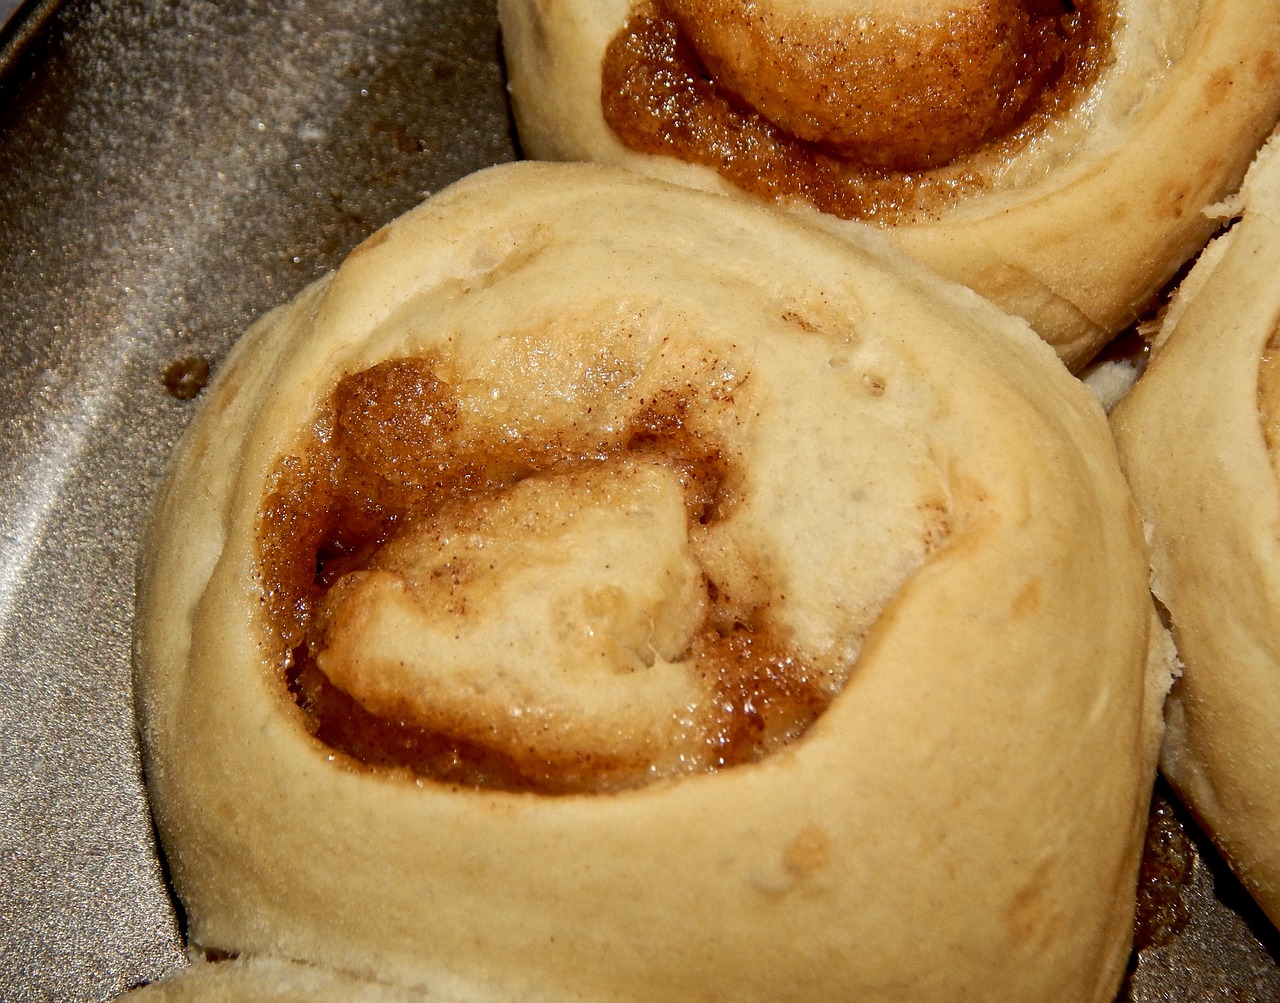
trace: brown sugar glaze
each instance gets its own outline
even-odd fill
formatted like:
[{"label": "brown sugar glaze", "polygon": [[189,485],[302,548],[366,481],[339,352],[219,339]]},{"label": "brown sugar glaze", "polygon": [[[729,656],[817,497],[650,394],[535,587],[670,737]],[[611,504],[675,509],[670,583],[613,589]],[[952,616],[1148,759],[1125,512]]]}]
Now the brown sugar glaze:
[{"label": "brown sugar glaze", "polygon": [[[868,130],[861,141],[844,134],[835,141],[795,136],[715,78],[678,20],[660,0],[641,3],[607,49],[602,70],[602,108],[606,123],[627,147],[642,153],[665,155],[713,168],[732,185],[771,201],[800,200],[836,217],[894,224],[933,214],[984,184],[980,158],[1007,158],[1030,140],[1089,86],[1109,57],[1114,12],[1101,0],[1024,0],[1026,28],[1010,55],[1014,78],[1007,82],[1002,100],[970,103],[975,111],[921,118],[939,81],[898,78],[895,92],[882,68],[866,94],[860,94]],[[928,47],[921,47],[919,66],[927,66]],[[817,89],[815,81],[800,80],[799,89]],[[902,44],[885,25],[884,38]],[[962,31],[963,22],[937,29]],[[963,72],[963,58],[957,57],[956,73]],[[957,109],[966,107],[962,95],[957,95]]]},{"label": "brown sugar glaze", "polygon": [[[304,448],[279,462],[260,512],[257,548],[264,603],[285,685],[317,739],[352,762],[463,786],[556,794],[621,789],[653,780],[650,764],[592,756],[553,761],[530,756],[518,748],[491,748],[415,724],[411,716],[377,717],[327,679],[316,663],[316,645],[324,641],[315,615],[329,588],[344,574],[362,569],[399,530],[434,511],[500,492],[525,478],[552,475],[624,455],[656,456],[679,472],[690,526],[714,523],[729,504],[731,472],[716,446],[689,430],[683,416],[695,402],[687,389],[639,406],[626,428],[600,441],[570,443],[550,432],[542,439],[487,436],[483,442],[460,428],[455,390],[435,376],[428,359],[396,359],[342,379]],[[753,761],[799,736],[823,711],[831,698],[783,641],[764,628],[756,610],[733,608],[707,580],[708,612],[686,655],[710,697],[702,715],[711,769]]]}]

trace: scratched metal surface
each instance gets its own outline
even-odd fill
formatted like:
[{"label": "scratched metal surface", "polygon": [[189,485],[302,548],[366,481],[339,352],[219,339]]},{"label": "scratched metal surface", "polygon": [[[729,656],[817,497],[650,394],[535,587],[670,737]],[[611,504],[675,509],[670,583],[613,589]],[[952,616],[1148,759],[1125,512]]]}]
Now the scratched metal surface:
[{"label": "scratched metal surface", "polygon": [[[516,155],[504,103],[494,0],[165,0],[28,0],[0,35],[0,1000],[102,1001],[183,965],[180,921],[165,885],[140,779],[129,686],[129,643],[137,528],[169,449],[193,407],[169,394],[160,376],[173,360],[195,356],[216,363],[248,321],[330,267],[372,230],[452,179]],[[1125,995],[1137,1003],[1280,1000],[1280,973],[1258,940],[1275,936],[1239,900],[1176,815],[1164,813],[1159,866],[1148,874],[1159,918]]]}]

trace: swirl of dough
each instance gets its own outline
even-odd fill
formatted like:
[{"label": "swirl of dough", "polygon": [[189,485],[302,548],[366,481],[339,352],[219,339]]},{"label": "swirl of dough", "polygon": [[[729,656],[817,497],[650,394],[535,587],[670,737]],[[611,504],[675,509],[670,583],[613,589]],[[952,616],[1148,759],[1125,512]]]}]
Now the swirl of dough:
[{"label": "swirl of dough", "polygon": [[910,171],[951,162],[1021,120],[1053,74],[1061,77],[1067,47],[1087,50],[1084,14],[1069,18],[1059,4],[980,0],[935,0],[931,3],[837,3],[830,0],[778,0],[768,5],[738,0],[666,0],[667,11],[714,81],[791,136],[825,147],[868,166]]},{"label": "swirl of dough", "polygon": [[1223,209],[1243,215],[1233,228],[1209,246],[1177,292],[1164,321],[1148,369],[1112,417],[1123,464],[1144,517],[1154,530],[1153,587],[1168,611],[1184,671],[1170,699],[1163,765],[1173,785],[1198,815],[1244,883],[1274,923],[1280,924],[1280,797],[1274,780],[1280,764],[1280,633],[1274,616],[1280,589],[1280,380],[1280,140],[1272,139],[1247,176],[1241,200]]},{"label": "swirl of dough", "polygon": [[339,270],[252,327],[221,369],[173,463],[146,542],[136,645],[140,716],[156,822],[194,944],[220,953],[304,961],[454,999],[644,1000],[661,990],[684,1000],[785,998],[1111,1000],[1125,966],[1166,675],[1148,591],[1146,550],[1099,406],[1025,325],[900,256],[872,232],[856,245],[774,210],[600,167],[518,163],[467,178],[368,239]]},{"label": "swirl of dough", "polygon": [[[736,358],[665,352],[641,361],[616,350],[583,368],[557,368],[558,393],[590,394],[603,368],[629,374],[616,389],[625,401],[565,415],[539,403],[543,383],[506,391],[502,412],[493,412],[489,380],[478,375],[439,380],[430,361],[394,358],[341,380],[322,426],[331,430],[281,462],[260,532],[263,573],[281,635],[295,640],[295,682],[331,743],[371,754],[354,732],[372,717],[395,722],[415,752],[397,760],[431,776],[544,790],[602,789],[747,760],[798,735],[839,690],[875,615],[909,572],[947,538],[948,500],[944,481],[920,446],[884,420],[900,410],[870,383],[854,398],[832,392],[850,380],[842,366],[790,369],[785,393],[840,403],[820,413],[778,408],[749,423],[726,417],[729,395],[763,393],[741,389]],[[810,455],[838,455],[862,494],[839,546],[821,554],[795,550],[787,535],[818,540],[823,509],[798,506],[793,482],[747,470],[745,457],[762,444],[803,435]],[[888,449],[898,457],[899,476],[868,489],[878,459]],[[806,491],[821,490],[829,471],[800,469]],[[329,684],[355,700],[341,712]],[[524,370],[532,361],[518,354],[506,364]]]},{"label": "swirl of dough", "polygon": [[616,163],[679,183],[742,193],[817,213],[837,233],[861,221],[884,227],[909,254],[1028,320],[1073,369],[1081,367],[1115,333],[1134,320],[1213,230],[1200,210],[1231,192],[1280,113],[1280,10],[1236,0],[1176,0],[1158,5],[1119,0],[760,0],[502,0],[500,8],[513,104],[523,149],[533,157]]}]

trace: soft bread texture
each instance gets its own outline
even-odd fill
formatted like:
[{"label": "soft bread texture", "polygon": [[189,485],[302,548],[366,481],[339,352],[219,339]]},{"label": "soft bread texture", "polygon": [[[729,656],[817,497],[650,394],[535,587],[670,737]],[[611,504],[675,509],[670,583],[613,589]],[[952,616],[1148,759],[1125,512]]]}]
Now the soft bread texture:
[{"label": "soft bread texture", "polygon": [[[1136,876],[1169,676],[1166,642],[1152,611],[1145,544],[1099,405],[1024,324],[903,258],[875,234],[839,240],[782,212],[601,167],[519,163],[466,178],[368,239],[338,271],[255,325],[227,359],[174,459],[145,544],[136,645],[138,704],[156,822],[194,945],[220,952],[297,958],[459,1000],[1052,1000],[1113,1000],[1129,952]],[[326,404],[338,388],[398,359],[423,359],[456,396],[460,443],[590,443],[604,466],[554,466],[449,509],[393,540],[350,581],[399,575],[389,601],[406,616],[398,631],[435,646],[444,601],[459,616],[440,659],[387,657],[397,685],[426,708],[505,685],[508,717],[490,722],[497,742],[529,714],[569,741],[650,741],[611,719],[612,686],[651,682],[636,718],[693,737],[688,757],[654,758],[653,781],[631,775],[610,793],[543,793],[468,787],[358,763],[317,739],[283,683],[288,643],[277,635],[259,535],[289,457],[338,432]],[[699,761],[698,651],[719,636],[773,636],[831,700],[815,721],[735,766]],[[668,495],[678,462],[659,421],[615,452],[616,437],[667,399],[684,400],[679,434],[717,450],[721,493],[701,518],[673,518]],[[526,623],[527,644],[466,645],[495,593]],[[441,593],[430,540],[495,556]],[[566,715],[556,695],[572,674],[605,695]],[[688,561],[697,564],[704,633],[688,641]],[[635,603],[663,627],[637,641]],[[546,538],[599,540],[585,551],[542,546]],[[615,642],[583,661],[593,637],[616,628]],[[386,441],[420,434],[390,420]]]},{"label": "soft bread texture", "polygon": [[1189,802],[1235,870],[1274,923],[1280,923],[1280,647],[1280,516],[1277,349],[1280,326],[1280,144],[1273,138],[1250,171],[1240,200],[1222,210],[1244,213],[1232,229],[1208,248],[1174,297],[1149,368],[1112,416],[1122,461],[1154,540],[1154,591],[1167,609],[1184,672],[1170,699],[1163,767],[1181,796]]},{"label": "soft bread texture", "polygon": [[[904,4],[870,0],[663,0],[694,39],[712,78],[721,72],[727,103],[781,119],[796,136],[854,149],[886,194],[864,198],[859,217],[880,224],[911,255],[1028,320],[1074,370],[1085,364],[1110,337],[1133,321],[1213,231],[1201,210],[1232,192],[1280,113],[1280,6],[1241,0],[1094,3],[1075,6],[1096,12],[1106,58],[1076,94],[1024,129],[1019,125],[1016,80],[1035,79],[1036,69],[1003,65],[992,54],[1022,52],[1027,4]],[[628,146],[607,124],[602,109],[602,72],[606,51],[636,11],[656,9],[643,0],[500,0],[500,12],[513,106],[524,151],[534,158],[602,161],[712,190],[739,191],[720,175],[759,155],[759,138],[738,146],[721,138],[702,163]],[[875,176],[905,135],[909,154],[938,162]],[[787,183],[763,195],[810,212],[808,198]],[[667,137],[702,129],[674,111],[678,127],[657,127]],[[846,233],[857,224],[824,215],[835,232]]]},{"label": "soft bread texture", "polygon": [[331,970],[270,959],[226,960],[214,963],[198,962],[167,977],[124,994],[120,999],[129,1003],[424,1003],[429,997],[409,990],[352,978]]}]

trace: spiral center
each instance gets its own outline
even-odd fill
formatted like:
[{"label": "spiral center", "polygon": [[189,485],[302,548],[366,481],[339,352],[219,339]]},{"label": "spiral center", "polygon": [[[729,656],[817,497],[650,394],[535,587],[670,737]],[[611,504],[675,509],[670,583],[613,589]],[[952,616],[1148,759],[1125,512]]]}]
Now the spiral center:
[{"label": "spiral center", "polygon": [[716,83],[792,135],[822,145],[861,163],[896,170],[914,170],[948,163],[1017,123],[1060,65],[1078,18],[1071,5],[1032,0],[986,0],[901,4],[834,5],[805,0],[760,3],[743,0],[663,0]]},{"label": "spiral center", "polygon": [[684,489],[678,469],[661,461],[612,460],[559,473],[533,475],[461,509],[437,511],[415,521],[379,551],[368,568],[341,576],[322,602],[312,643],[318,669],[367,709],[385,717],[400,716],[421,727],[558,763],[599,761],[649,763],[668,773],[673,758],[706,759],[706,751],[689,711],[704,700],[698,676],[678,662],[686,657],[704,618],[707,593],[700,567],[688,546]]},{"label": "spiral center", "polygon": [[1108,60],[1112,15],[1106,0],[985,0],[970,3],[866,4],[861,7],[815,0],[763,3],[744,0],[648,0],[635,6],[629,21],[609,45],[602,65],[601,100],[605,122],[626,146],[641,152],[667,155],[708,166],[739,187],[771,199],[801,198],[840,218],[909,218],[918,206],[953,198],[980,177],[963,166],[991,149],[1016,150],[1083,94]]},{"label": "spiral center", "polygon": [[401,358],[344,378],[304,448],[280,462],[260,515],[258,549],[262,584],[290,690],[317,738],[357,762],[473,786],[558,792],[614,789],[755,759],[801,734],[834,696],[831,676],[811,670],[761,612],[771,593],[766,580],[746,581],[714,533],[733,503],[732,471],[713,442],[685,425],[690,389],[639,405],[626,425],[602,437],[564,430],[536,436],[467,425],[456,391],[436,377],[428,360]]}]

